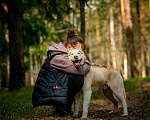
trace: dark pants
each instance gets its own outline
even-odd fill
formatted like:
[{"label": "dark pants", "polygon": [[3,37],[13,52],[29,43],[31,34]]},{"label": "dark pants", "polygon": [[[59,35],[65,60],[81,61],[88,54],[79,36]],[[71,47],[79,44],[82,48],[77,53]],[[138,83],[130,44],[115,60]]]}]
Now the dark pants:
[{"label": "dark pants", "polygon": [[75,95],[81,90],[84,83],[84,77],[79,75],[69,74],[68,77],[68,94],[67,105],[66,105],[69,111],[70,110],[71,112],[71,107],[73,102],[74,102]]},{"label": "dark pants", "polygon": [[84,77],[79,75],[69,74],[68,77],[68,93],[67,102],[66,106],[54,106],[55,109],[54,110],[53,115],[57,114],[57,113],[63,116],[65,115],[69,115],[72,114],[71,108],[72,104],[74,101],[75,95],[81,90],[84,83]]}]

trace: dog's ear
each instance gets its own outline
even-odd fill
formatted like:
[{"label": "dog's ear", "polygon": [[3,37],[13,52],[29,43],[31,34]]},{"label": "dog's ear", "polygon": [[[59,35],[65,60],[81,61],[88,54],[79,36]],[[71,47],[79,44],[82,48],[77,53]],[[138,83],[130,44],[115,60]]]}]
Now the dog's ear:
[{"label": "dog's ear", "polygon": [[72,51],[68,49],[68,56],[70,56],[71,52]]},{"label": "dog's ear", "polygon": [[82,51],[82,46],[80,44],[80,47],[78,49]]},{"label": "dog's ear", "polygon": [[84,64],[86,60],[86,57],[83,52],[82,56],[83,55],[82,59],[80,63],[80,65],[83,65]]},{"label": "dog's ear", "polygon": [[68,50],[68,57],[71,63],[71,55],[70,57],[71,53],[71,50]]}]

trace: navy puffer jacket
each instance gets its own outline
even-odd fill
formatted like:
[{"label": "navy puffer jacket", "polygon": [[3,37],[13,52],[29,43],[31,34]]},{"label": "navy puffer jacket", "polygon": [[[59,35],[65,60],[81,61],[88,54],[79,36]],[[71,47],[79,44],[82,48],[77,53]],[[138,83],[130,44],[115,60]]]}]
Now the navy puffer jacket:
[{"label": "navy puffer jacket", "polygon": [[[37,107],[41,105],[65,105],[67,101],[68,81],[68,77],[67,74],[62,71],[57,70],[53,70],[51,66],[50,65],[50,61],[55,55],[62,54],[67,54],[67,53],[59,51],[48,51],[48,57],[43,64],[38,75],[37,80],[35,84],[32,97],[32,101],[33,107]],[[57,88],[55,87],[56,85],[57,87]]]}]

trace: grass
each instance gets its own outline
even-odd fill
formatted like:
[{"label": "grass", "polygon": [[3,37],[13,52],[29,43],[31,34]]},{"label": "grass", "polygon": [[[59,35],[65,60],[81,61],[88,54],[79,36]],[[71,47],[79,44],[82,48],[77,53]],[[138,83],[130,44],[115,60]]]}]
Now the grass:
[{"label": "grass", "polygon": [[134,91],[138,89],[140,87],[137,85],[139,82],[146,81],[150,81],[150,77],[143,78],[141,77],[135,77],[137,78],[133,78],[126,80],[124,80],[125,90],[128,91]]},{"label": "grass", "polygon": [[[31,101],[32,97],[33,87],[29,86],[24,88],[23,88],[19,90],[13,91],[11,92],[7,90],[0,91],[0,120],[12,120],[16,119],[16,120],[24,118],[25,119],[32,118],[30,119],[42,118],[46,116],[46,117],[50,115],[51,114],[53,110],[51,106],[42,106],[35,108],[32,107],[32,103]],[[143,78],[137,77],[139,78],[134,78],[127,80],[124,81],[124,83],[126,91],[134,91],[134,90],[138,89],[138,86],[136,84],[142,81],[150,81],[150,77],[144,78]],[[92,99],[102,98],[101,90],[100,90],[96,92],[93,92],[92,97]]]},{"label": "grass", "polygon": [[37,108],[33,108],[31,101],[32,95],[33,87],[26,87],[19,90],[13,91],[12,92],[8,91],[5,90],[0,92],[0,120],[12,120],[16,119],[17,120],[22,118],[26,119],[31,118],[41,118],[45,116],[48,116],[53,110],[51,106],[41,106]]}]

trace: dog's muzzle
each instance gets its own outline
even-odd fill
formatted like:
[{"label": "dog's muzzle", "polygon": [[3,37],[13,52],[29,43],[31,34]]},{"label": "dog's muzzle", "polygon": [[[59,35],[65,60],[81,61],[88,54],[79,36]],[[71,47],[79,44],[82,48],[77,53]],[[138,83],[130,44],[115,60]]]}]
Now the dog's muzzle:
[{"label": "dog's muzzle", "polygon": [[74,63],[75,67],[79,67],[81,62],[81,60],[75,59],[77,60],[71,61]]}]

